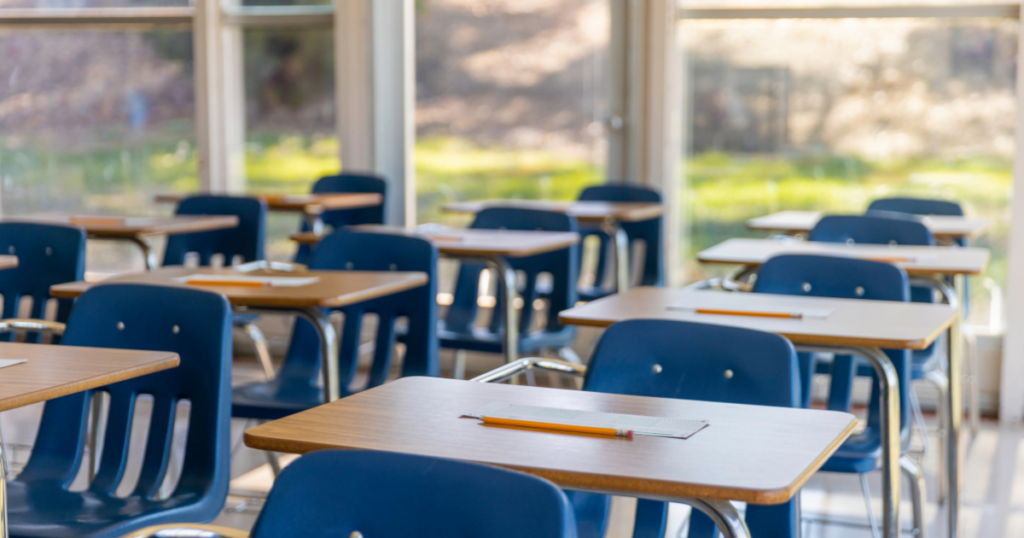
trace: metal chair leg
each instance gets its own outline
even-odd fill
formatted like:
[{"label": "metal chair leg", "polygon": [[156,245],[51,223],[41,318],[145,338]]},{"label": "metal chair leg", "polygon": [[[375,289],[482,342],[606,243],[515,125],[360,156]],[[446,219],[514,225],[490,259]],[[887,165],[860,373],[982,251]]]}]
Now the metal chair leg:
[{"label": "metal chair leg", "polygon": [[921,410],[920,403],[915,391],[912,388],[909,392],[909,398],[915,425],[921,435],[923,447],[922,454],[927,454],[930,446],[930,441],[923,415]]},{"label": "metal chair leg", "polygon": [[860,475],[861,486],[866,505],[873,538],[881,538],[880,532],[871,501],[871,498],[868,484],[866,474],[862,473]]},{"label": "metal chair leg", "polygon": [[913,459],[905,455],[900,458],[900,463],[901,469],[908,483],[912,502],[913,528],[913,534],[918,538],[924,538],[925,533],[924,522],[924,502],[925,480],[920,466]]},{"label": "metal chair leg", "polygon": [[267,341],[261,330],[252,323],[246,323],[243,328],[253,342],[257,355],[262,367],[267,381],[273,381],[276,377]]},{"label": "metal chair leg", "polygon": [[948,400],[949,381],[947,375],[939,370],[931,370],[925,374],[925,379],[933,384],[937,389],[940,403],[938,407],[940,428],[938,434],[939,435],[937,500],[940,505],[944,503],[947,497],[949,482],[947,462],[948,454],[945,441],[947,434],[945,427],[948,421],[948,415],[951,411],[948,407]]},{"label": "metal chair leg", "polygon": [[465,380],[466,356],[466,351],[461,349],[455,351],[454,359],[453,374],[453,379]]},{"label": "metal chair leg", "polygon": [[977,336],[971,331],[963,330],[965,354],[967,371],[968,404],[969,408],[968,416],[971,436],[976,436],[980,426],[980,403],[979,362],[979,352],[977,342]]}]

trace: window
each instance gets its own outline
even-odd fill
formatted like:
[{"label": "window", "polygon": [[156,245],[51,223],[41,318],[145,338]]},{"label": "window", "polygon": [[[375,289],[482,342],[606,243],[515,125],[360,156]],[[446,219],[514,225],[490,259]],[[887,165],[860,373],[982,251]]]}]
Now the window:
[{"label": "window", "polygon": [[610,9],[608,0],[554,0],[525,2],[521,0],[423,0],[417,3],[417,43],[416,164],[418,199],[418,218],[422,223],[440,220],[439,206],[456,199],[511,198],[574,199],[584,186],[604,181],[607,146],[603,125],[607,104]]},{"label": "window", "polygon": [[[689,115],[686,179],[689,185],[691,251],[685,258],[692,261],[696,252],[731,237],[765,235],[746,231],[745,220],[784,209],[860,213],[875,198],[898,195],[955,199],[963,204],[968,214],[993,218],[997,225],[976,243],[992,250],[993,260],[988,275],[993,282],[980,281],[973,289],[978,301],[970,309],[978,322],[988,320],[988,288],[1005,283],[1014,142],[1017,21],[1003,19],[896,19],[683,20],[681,35],[687,55]],[[701,264],[692,268],[698,275],[720,270]]]}]

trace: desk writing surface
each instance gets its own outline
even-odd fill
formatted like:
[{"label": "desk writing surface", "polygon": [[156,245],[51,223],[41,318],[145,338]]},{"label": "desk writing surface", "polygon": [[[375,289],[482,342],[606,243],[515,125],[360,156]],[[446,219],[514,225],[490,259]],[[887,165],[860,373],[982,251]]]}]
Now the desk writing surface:
[{"label": "desk writing surface", "polygon": [[[790,233],[805,233],[810,231],[825,214],[821,212],[807,211],[783,211],[748,220],[746,224],[747,228],[753,230],[776,231],[782,231]],[[994,224],[991,219],[953,216],[944,216],[930,215],[921,217],[922,222],[928,227],[937,238],[950,239],[979,236]]]},{"label": "desk writing surface", "polygon": [[800,254],[850,257],[886,261],[904,257],[916,258],[910,261],[896,263],[912,275],[953,274],[979,275],[985,272],[990,256],[989,250],[983,248],[935,247],[927,246],[848,244],[803,241],[788,239],[743,239],[733,238],[700,252],[697,256],[699,261],[706,263],[738,264],[752,266],[760,265],[772,257],[783,254]]},{"label": "desk writing surface", "polygon": [[0,255],[0,270],[7,269],[16,268],[18,265],[18,259],[16,255]]},{"label": "desk writing surface", "polygon": [[233,228],[237,227],[239,223],[238,217],[233,215],[199,215],[132,217],[59,214],[60,213],[40,213],[14,217],[4,220],[9,221],[37,222],[78,226],[84,229],[89,235],[105,237],[141,237],[159,235],[173,235]]},{"label": "desk writing surface", "polygon": [[[958,311],[944,304],[915,303],[810,297],[755,293],[713,291],[650,287],[634,287],[625,293],[612,295],[561,312],[558,319],[564,324],[605,327],[619,321],[631,319],[666,319],[741,327],[775,333],[786,337],[796,344],[917,349],[924,349],[952,324]],[[825,318],[784,319],[735,315],[701,314],[676,307],[734,310],[781,311],[832,310]]]},{"label": "desk writing surface", "polygon": [[[349,227],[353,229],[381,233],[396,233],[421,237],[431,241],[438,249],[441,254],[452,256],[502,256],[512,258],[529,256],[564,249],[579,242],[579,234],[570,232],[491,230],[456,228],[427,233],[410,232],[402,228],[374,225],[362,225]],[[301,244],[317,244],[324,236],[309,231],[290,235],[291,239]]]},{"label": "desk writing surface", "polygon": [[[105,280],[100,283],[76,282],[57,285],[51,288],[51,294],[57,298],[75,298],[91,286],[109,283],[146,283],[202,289],[224,294],[234,306],[281,308],[339,307],[419,287],[427,282],[427,275],[421,272],[309,271],[299,273],[267,270],[240,272],[233,269],[195,268],[179,266],[170,266],[147,272],[118,275]],[[318,277],[319,281],[310,285],[295,287],[251,287],[224,285],[189,285],[171,280],[193,274],[216,275],[279,276]]]},{"label": "desk writing surface", "polygon": [[[383,197],[378,193],[328,193],[306,194],[278,194],[266,193],[264,194],[245,194],[241,196],[250,196],[263,198],[267,204],[268,209],[278,211],[298,211],[313,214],[319,214],[325,211],[343,209],[351,209],[380,206],[383,202]],[[156,202],[176,203],[186,198],[198,194],[184,193],[159,194],[155,198]]]},{"label": "desk writing surface", "polygon": [[56,345],[11,343],[3,342],[0,346],[0,358],[27,361],[0,369],[0,412],[48,400],[156,372],[176,367],[180,361],[177,354],[168,352],[97,348]]},{"label": "desk writing surface", "polygon": [[[787,501],[852,432],[857,420],[848,413],[642,397],[410,376],[307,411],[249,429],[244,435],[247,446],[265,450],[299,453],[331,448],[376,450],[442,457],[502,466],[542,476],[568,488],[588,488],[627,494],[741,500],[762,505]],[[574,409],[642,415],[708,419],[711,425],[687,440],[640,436],[631,439],[487,425],[460,416],[495,401]]]},{"label": "desk writing surface", "polygon": [[487,200],[451,203],[443,206],[441,210],[458,213],[477,213],[484,209],[492,207],[509,207],[542,210],[569,214],[584,222],[599,222],[609,218],[622,222],[638,222],[660,217],[664,211],[664,207],[661,203],[639,202],[566,201],[507,199]]}]

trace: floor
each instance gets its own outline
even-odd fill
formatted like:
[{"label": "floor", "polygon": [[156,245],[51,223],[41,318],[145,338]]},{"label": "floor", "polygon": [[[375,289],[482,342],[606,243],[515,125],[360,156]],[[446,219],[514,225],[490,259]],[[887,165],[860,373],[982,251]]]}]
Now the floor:
[{"label": "floor", "polygon": [[[977,435],[972,439],[967,453],[963,484],[962,535],[966,538],[1024,537],[1024,427],[999,425],[996,421],[984,421]],[[814,538],[851,538],[872,536],[858,476],[820,473],[811,479],[802,494],[802,507],[805,519],[804,536]],[[242,529],[249,529],[260,511],[260,500],[273,482],[265,453],[247,448],[241,442],[242,432],[251,425],[237,419],[233,424],[232,494],[216,523]],[[41,406],[32,407],[3,413],[0,417],[12,456],[12,471],[16,472],[28,456],[28,446],[33,440]],[[944,536],[943,514],[935,502],[934,482],[938,437],[933,433],[930,440],[932,446],[923,457],[929,483],[929,503],[926,509],[927,536]],[[630,537],[631,505],[629,499],[617,499],[608,537]],[[233,374],[235,384],[262,379],[262,371],[252,357],[238,356]],[[668,536],[684,536],[689,509],[681,504],[671,510]],[[501,365],[500,356],[471,356],[467,368],[469,377]],[[880,513],[880,477],[875,473],[868,476],[876,514]],[[591,345],[596,335],[584,332],[580,335],[581,355]],[[902,511],[905,527],[909,528],[910,501],[904,501]],[[139,436],[144,436],[147,429],[144,423],[137,422]],[[446,371],[450,370],[450,353],[444,352]],[[819,522],[826,516],[835,523],[826,524]],[[236,348],[240,354],[245,350],[240,340]],[[132,482],[131,469],[125,481]],[[934,417],[928,416],[929,424],[934,424]],[[919,436],[915,444],[922,444]]]}]

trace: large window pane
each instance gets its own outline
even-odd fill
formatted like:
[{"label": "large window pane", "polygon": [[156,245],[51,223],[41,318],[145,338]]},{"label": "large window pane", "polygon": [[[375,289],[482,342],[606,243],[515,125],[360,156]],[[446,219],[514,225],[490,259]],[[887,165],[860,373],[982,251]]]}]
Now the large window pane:
[{"label": "large window pane", "polygon": [[[687,178],[690,187],[691,251],[688,260],[698,251],[733,236],[764,236],[745,230],[746,219],[789,208],[859,213],[874,199],[897,194],[958,200],[970,215],[991,217],[997,225],[976,243],[992,250],[993,260],[988,275],[999,285],[1005,282],[1015,111],[1014,92],[1017,22],[1000,20],[849,19],[845,20],[687,21],[681,23],[688,59],[690,114]],[[971,307],[978,320],[988,319],[987,286],[975,285],[979,300]],[[691,275],[696,278],[718,270],[713,267],[693,265]]]},{"label": "large window pane", "polygon": [[[333,36],[329,28],[311,29],[252,29],[244,31],[244,55],[246,118],[246,173],[247,189],[252,192],[309,193],[313,181],[322,176],[336,173],[340,170],[339,147],[335,133]],[[268,233],[268,255],[275,258],[288,258],[296,248],[286,237],[298,228],[299,216],[271,212]]]},{"label": "large window pane", "polygon": [[[3,215],[14,215],[37,211],[93,211],[134,215],[155,210],[151,197],[158,192],[194,190],[198,188],[194,122],[194,95],[191,33],[176,31],[127,32],[36,30],[0,30],[0,152]],[[116,268],[123,260],[118,256],[94,257],[90,246],[90,269]]]},{"label": "large window pane", "polygon": [[608,48],[610,28],[608,0],[550,0],[542,2],[515,0],[423,0],[417,3],[417,132],[416,165],[418,188],[418,219],[422,222],[439,220],[439,206],[452,200],[503,197],[572,199],[586,185],[603,181],[607,143],[601,121],[606,117]]}]

